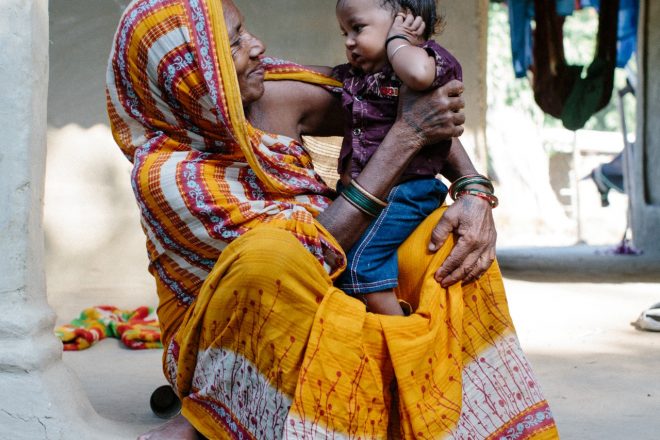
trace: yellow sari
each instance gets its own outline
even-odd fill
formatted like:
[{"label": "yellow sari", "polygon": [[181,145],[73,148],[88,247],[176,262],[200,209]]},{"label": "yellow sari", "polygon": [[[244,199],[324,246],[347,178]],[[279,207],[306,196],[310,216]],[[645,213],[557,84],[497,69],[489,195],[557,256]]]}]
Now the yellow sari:
[{"label": "yellow sari", "polygon": [[[517,341],[509,315],[499,270],[495,264],[479,282],[443,289],[431,277],[452,247],[450,240],[435,255],[424,250],[441,211],[426,220],[400,248],[400,298],[410,302],[415,312],[408,318],[368,314],[363,304],[333,287],[333,279],[343,270],[345,256],[335,240],[314,217],[329,205],[331,192],[312,168],[310,159],[296,140],[259,131],[245,120],[219,0],[134,0],[124,14],[117,33],[108,70],[108,109],[115,139],[134,166],[132,180],[160,299],[158,314],[163,331],[165,375],[183,399],[183,415],[208,439],[348,438],[554,439],[557,433],[552,415]],[[267,58],[268,78],[301,80],[332,87],[336,83],[293,64]]]}]

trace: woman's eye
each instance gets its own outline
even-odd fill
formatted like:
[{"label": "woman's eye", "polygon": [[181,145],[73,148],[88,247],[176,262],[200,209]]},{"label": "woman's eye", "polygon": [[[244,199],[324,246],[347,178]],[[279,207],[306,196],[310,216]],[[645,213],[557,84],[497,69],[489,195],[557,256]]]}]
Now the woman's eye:
[{"label": "woman's eye", "polygon": [[231,44],[231,47],[234,48],[238,48],[241,46],[244,39],[243,36],[242,32]]}]

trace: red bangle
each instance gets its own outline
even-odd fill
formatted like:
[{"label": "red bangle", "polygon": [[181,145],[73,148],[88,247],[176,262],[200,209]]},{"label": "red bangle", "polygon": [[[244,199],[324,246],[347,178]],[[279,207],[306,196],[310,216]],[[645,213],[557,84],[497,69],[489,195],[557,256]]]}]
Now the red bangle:
[{"label": "red bangle", "polygon": [[494,192],[494,188],[491,181],[486,177],[482,175],[478,174],[470,174],[461,177],[455,180],[452,184],[449,189],[449,194],[453,200],[456,200],[457,193],[467,188],[466,187],[473,184],[477,184],[485,186],[489,191],[492,195]]},{"label": "red bangle", "polygon": [[484,191],[473,189],[467,189],[461,191],[456,194],[456,199],[457,199],[465,195],[470,195],[478,197],[485,200],[490,204],[491,208],[496,208],[499,204],[499,200],[494,194],[488,193]]}]

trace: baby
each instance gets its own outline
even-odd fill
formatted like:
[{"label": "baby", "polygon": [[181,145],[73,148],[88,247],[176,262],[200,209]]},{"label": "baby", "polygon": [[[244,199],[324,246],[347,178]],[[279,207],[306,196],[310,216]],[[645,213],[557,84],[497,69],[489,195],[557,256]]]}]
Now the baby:
[{"label": "baby", "polygon": [[[345,118],[345,133],[340,155],[338,169],[341,179],[338,185],[338,192],[349,190],[355,194],[362,189],[351,180],[357,177],[385,136],[396,118],[399,90],[402,84],[413,90],[422,91],[439,87],[453,79],[462,80],[461,66],[451,54],[429,38],[438,26],[435,0],[337,0],[336,13],[345,41],[346,53],[349,63],[335,67],[332,72],[333,76],[343,83],[342,101]],[[442,144],[425,147],[411,162],[398,183],[389,194],[387,204],[349,253],[346,270],[335,284],[349,294],[363,299],[371,312],[392,315],[404,315],[393,289],[398,285],[397,248],[425,218],[440,206],[447,194],[447,187],[434,176],[441,172],[451,145],[451,140]]]}]

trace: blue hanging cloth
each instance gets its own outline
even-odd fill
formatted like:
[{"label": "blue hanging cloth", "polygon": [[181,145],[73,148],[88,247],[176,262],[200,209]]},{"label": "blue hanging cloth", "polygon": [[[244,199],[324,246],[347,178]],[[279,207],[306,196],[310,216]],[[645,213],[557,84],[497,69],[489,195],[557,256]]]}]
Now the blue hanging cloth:
[{"label": "blue hanging cloth", "polygon": [[533,42],[531,22],[534,17],[534,0],[508,0],[512,55],[513,65],[516,78],[521,78],[526,77],[528,70],[532,63],[532,40]]},{"label": "blue hanging cloth", "polygon": [[639,0],[620,0],[618,31],[617,58],[616,67],[625,67],[632,55],[637,49],[637,36],[639,12]]},{"label": "blue hanging cloth", "polygon": [[589,7],[593,7],[599,10],[600,6],[600,0],[580,0],[580,1],[582,8]]},{"label": "blue hanging cloth", "polygon": [[572,15],[575,9],[575,0],[556,0],[557,15],[562,16],[568,16]]}]

